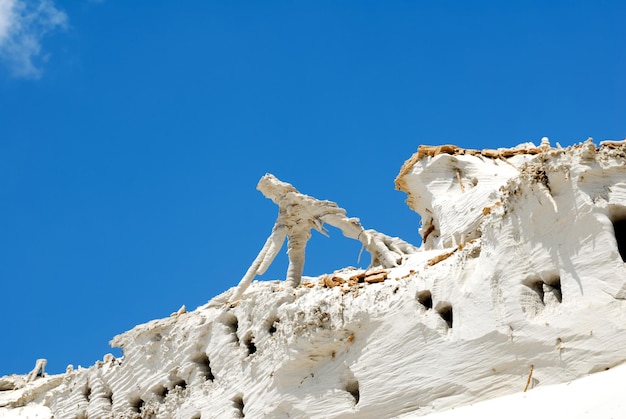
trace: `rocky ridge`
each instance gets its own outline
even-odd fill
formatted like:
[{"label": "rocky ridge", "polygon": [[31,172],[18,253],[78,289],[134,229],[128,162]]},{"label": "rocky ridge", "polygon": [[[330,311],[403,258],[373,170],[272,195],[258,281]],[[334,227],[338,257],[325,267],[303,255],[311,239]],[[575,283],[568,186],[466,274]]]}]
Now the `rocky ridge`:
[{"label": "rocky ridge", "polygon": [[10,376],[0,378],[0,417],[85,418],[163,418],[286,417],[341,418],[417,417],[487,399],[572,380],[622,364],[626,359],[626,142],[604,142],[597,146],[592,140],[567,148],[552,148],[545,138],[540,147],[528,142],[512,149],[472,151],[452,146],[423,146],[405,163],[396,181],[397,188],[407,193],[409,205],[421,215],[423,244],[417,252],[406,256],[397,267],[365,271],[349,268],[316,278],[307,278],[295,289],[280,281],[254,282],[237,302],[231,301],[233,288],[191,312],[180,310],[169,318],[148,322],[114,338],[111,344],[124,350],[121,360],[110,356],[88,368],[70,369],[64,374],[48,376],[40,370],[30,377]]}]

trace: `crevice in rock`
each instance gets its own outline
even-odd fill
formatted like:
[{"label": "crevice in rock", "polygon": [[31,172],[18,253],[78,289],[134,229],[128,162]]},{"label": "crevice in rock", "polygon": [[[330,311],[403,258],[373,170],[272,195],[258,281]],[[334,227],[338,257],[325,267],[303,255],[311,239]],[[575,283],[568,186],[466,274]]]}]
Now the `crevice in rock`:
[{"label": "crevice in rock", "polygon": [[247,352],[248,356],[253,355],[256,351],[257,349],[255,344],[253,335],[249,332],[244,338],[243,342],[247,349]]},{"label": "crevice in rock", "polygon": [[236,316],[233,314],[229,313],[224,317],[223,322],[223,324],[227,327],[229,331],[233,336],[236,343],[239,344],[238,327],[238,320]]},{"label": "crevice in rock", "polygon": [[524,286],[520,295],[520,303],[523,312],[528,315],[535,316],[542,312],[546,306],[555,306],[562,303],[563,298],[560,277],[557,273],[548,274],[544,274],[531,277],[521,282]]},{"label": "crevice in rock", "polygon": [[141,411],[145,403],[145,401],[139,397],[135,397],[137,398],[132,399],[130,403],[131,408],[133,412],[137,413],[141,413]]},{"label": "crevice in rock", "polygon": [[160,385],[153,389],[154,394],[158,396],[161,401],[163,401],[167,396],[169,392],[169,391],[165,386],[161,385]]},{"label": "crevice in rock", "polygon": [[527,316],[531,318],[541,313],[545,309],[544,296],[544,283],[538,278],[532,278],[522,282],[522,286],[520,290],[520,304],[522,312]]},{"label": "crevice in rock", "polygon": [[613,223],[613,225],[615,232],[616,239],[618,247],[618,250],[623,261],[626,262],[626,219],[624,219]]},{"label": "crevice in rock", "polygon": [[544,304],[547,304],[555,300],[555,301],[562,304],[562,292],[561,287],[560,278],[557,277],[555,282],[545,283],[543,285],[543,298]]},{"label": "crevice in rock", "polygon": [[239,394],[236,395],[236,396],[232,398],[233,407],[237,410],[236,411],[237,417],[242,418],[246,417],[245,416],[244,411],[244,407],[245,407],[243,399],[243,395]]},{"label": "crevice in rock", "polygon": [[172,383],[172,388],[180,387],[182,390],[186,389],[187,385],[186,381],[182,379],[178,379]]},{"label": "crevice in rock", "polygon": [[277,327],[280,321],[277,316],[272,316],[267,322],[267,329],[269,334],[272,335],[277,331]]},{"label": "crevice in rock", "polygon": [[197,353],[191,360],[198,365],[198,371],[203,378],[207,381],[214,381],[215,378],[212,372],[209,359],[206,353]]},{"label": "crevice in rock", "polygon": [[431,292],[427,290],[423,290],[425,291],[419,291],[416,296],[418,302],[422,305],[427,309],[432,309],[433,305]]},{"label": "crevice in rock", "polygon": [[611,205],[609,212],[609,217],[613,227],[619,253],[621,257],[622,261],[626,263],[626,207],[615,205]]},{"label": "crevice in rock", "polygon": [[83,394],[85,398],[87,401],[91,401],[91,397],[92,391],[91,387],[87,384],[84,389],[83,392]]},{"label": "crevice in rock", "polygon": [[523,284],[535,293],[539,302],[542,304],[544,303],[544,290],[543,283],[544,282],[539,279],[535,279],[533,280],[527,281]]},{"label": "crevice in rock", "polygon": [[540,183],[545,186],[550,193],[551,193],[550,183],[549,178],[545,170],[541,168],[538,168],[533,175],[533,180],[538,183]]},{"label": "crevice in rock", "polygon": [[360,399],[359,382],[355,379],[348,381],[345,388],[346,391],[351,394],[355,401],[355,404],[358,404]]},{"label": "crevice in rock", "polygon": [[452,306],[448,303],[440,303],[439,305],[438,303],[437,311],[440,316],[445,321],[449,328],[453,328],[453,315]]},{"label": "crevice in rock", "polygon": [[108,401],[110,405],[113,405],[113,394],[111,390],[110,389],[105,393],[105,397]]}]

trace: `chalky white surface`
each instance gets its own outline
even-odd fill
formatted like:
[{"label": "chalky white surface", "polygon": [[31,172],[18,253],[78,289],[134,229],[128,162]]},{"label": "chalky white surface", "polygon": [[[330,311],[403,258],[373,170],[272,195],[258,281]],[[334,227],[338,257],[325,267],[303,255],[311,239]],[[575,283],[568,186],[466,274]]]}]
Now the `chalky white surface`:
[{"label": "chalky white surface", "polygon": [[[313,287],[286,288],[284,282],[254,282],[234,308],[228,304],[232,288],[194,311],[143,324],[113,339],[112,344],[123,349],[124,358],[103,361],[92,366],[34,380],[14,390],[0,391],[0,417],[82,418],[176,418],[275,417],[350,418],[414,417],[433,414],[435,418],[470,417],[475,409],[485,417],[529,417],[523,412],[543,412],[557,402],[567,417],[611,417],[611,409],[623,407],[615,389],[626,373],[619,365],[626,360],[626,269],[618,250],[613,223],[626,217],[626,145],[598,146],[587,142],[565,149],[549,149],[539,154],[521,154],[503,160],[480,156],[439,154],[418,160],[401,178],[412,207],[422,215],[425,227],[435,226],[419,252],[408,256],[399,267],[388,269],[386,281],[349,287],[347,283],[330,288],[318,284],[321,278],[305,278]],[[358,272],[348,268],[332,274],[347,279]],[[526,385],[532,364],[529,392],[521,393]],[[570,402],[585,404],[574,412]],[[232,268],[238,277],[246,267]],[[3,376],[0,386],[12,380]],[[479,402],[510,395],[504,399]]]}]

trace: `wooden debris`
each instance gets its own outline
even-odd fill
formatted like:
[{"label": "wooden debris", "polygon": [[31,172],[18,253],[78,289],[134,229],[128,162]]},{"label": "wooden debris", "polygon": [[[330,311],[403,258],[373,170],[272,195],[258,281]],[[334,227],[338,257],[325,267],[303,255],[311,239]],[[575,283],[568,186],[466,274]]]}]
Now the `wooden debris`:
[{"label": "wooden debris", "polygon": [[448,258],[454,254],[458,249],[454,249],[454,250],[439,255],[431,259],[427,262],[427,266],[433,266],[438,263]]},{"label": "wooden debris", "polygon": [[357,281],[355,282],[359,283],[357,282],[363,282],[363,281],[366,276],[366,272],[364,271],[352,276],[349,278],[349,282]]},{"label": "wooden debris", "polygon": [[380,268],[378,269],[374,269],[366,271],[365,274],[366,278],[368,276],[376,275],[381,273],[385,273],[386,275],[387,271],[384,269],[380,269]]},{"label": "wooden debris", "polygon": [[324,280],[325,286],[329,288],[333,288],[334,287],[342,284],[346,282],[344,279],[338,276],[326,276]]},{"label": "wooden debris", "polygon": [[[337,276],[326,275],[322,276],[319,282],[319,285],[324,286],[328,288],[333,288],[339,285],[346,283],[346,281],[344,278]],[[310,288],[313,286],[309,287]]]},{"label": "wooden debris", "polygon": [[396,280],[399,280],[408,278],[414,274],[415,274],[416,271],[412,269],[411,268],[408,273],[401,277],[396,278]]},{"label": "wooden debris", "polygon": [[499,207],[501,204],[500,200],[492,205],[487,207],[484,207],[482,211],[484,217],[490,214],[493,208]]},{"label": "wooden debris", "polygon": [[385,272],[381,273],[369,276],[365,278],[365,282],[370,283],[374,283],[383,282],[387,277],[387,273]]},{"label": "wooden debris", "polygon": [[446,145],[436,146],[420,145],[418,148],[418,152],[417,161],[426,156],[434,157],[439,154],[449,154],[453,155],[460,154],[461,151],[465,150],[455,145]]},{"label": "wooden debris", "polygon": [[365,272],[364,282],[368,283],[376,283],[384,281],[387,277],[388,272],[384,269],[375,269],[373,270],[369,270]]},{"label": "wooden debris", "polygon": [[356,277],[350,277],[347,283],[350,287],[358,286],[359,282],[359,279]]},{"label": "wooden debris", "polygon": [[[462,243],[457,246],[454,250],[439,255],[431,259],[427,262],[427,266],[432,266],[448,258],[454,254],[456,252],[460,250],[463,250],[466,245],[473,243],[477,240],[476,239],[472,239],[464,243]],[[497,206],[500,204],[498,203],[493,206]]]},{"label": "wooden debris", "polygon": [[498,150],[490,149],[484,149],[481,151],[481,155],[486,157],[493,158],[499,158],[501,155],[499,151]]},{"label": "wooden debris", "polygon": [[[345,278],[338,276],[325,275],[320,278],[319,285],[329,288],[333,288],[344,284],[348,286],[342,288],[342,292],[346,293],[350,291],[350,287],[356,287],[363,283],[374,283],[381,282],[387,279],[388,271],[384,269],[376,269],[360,272],[350,277],[346,280]],[[309,289],[314,286],[312,283],[310,286],[306,285]]]},{"label": "wooden debris", "polygon": [[610,140],[606,140],[601,142],[600,145],[602,147],[606,147],[614,149],[617,148],[622,147],[626,145],[626,139],[624,140],[616,140],[618,141]]},{"label": "wooden debris", "polygon": [[530,367],[530,369],[525,387],[523,391],[524,392],[526,392],[528,389],[531,382],[534,367],[535,366],[531,364]]}]

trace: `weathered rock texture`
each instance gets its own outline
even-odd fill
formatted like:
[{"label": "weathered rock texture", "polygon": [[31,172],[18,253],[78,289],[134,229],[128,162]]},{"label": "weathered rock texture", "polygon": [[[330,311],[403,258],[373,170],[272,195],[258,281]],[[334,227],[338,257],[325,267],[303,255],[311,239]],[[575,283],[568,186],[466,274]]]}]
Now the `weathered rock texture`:
[{"label": "weathered rock texture", "polygon": [[319,200],[299,192],[290,184],[281,181],[269,173],[258,182],[257,189],[279,206],[279,214],[270,236],[259,254],[242,279],[231,297],[231,301],[237,302],[249,286],[255,275],[264,273],[280,250],[286,237],[287,238],[289,263],[286,280],[286,284],[291,287],[298,287],[301,283],[305,259],[305,250],[307,242],[310,238],[310,230],[314,229],[327,236],[324,226],[325,222],[340,229],[346,237],[359,240],[372,257],[372,265],[380,265],[384,268],[392,268],[402,263],[405,255],[413,253],[418,249],[398,238],[390,237],[374,230],[365,230],[357,218],[348,218],[345,210],[332,201]]},{"label": "weathered rock texture", "polygon": [[399,267],[369,272],[345,269],[290,289],[281,281],[253,283],[235,306],[229,304],[233,288],[194,311],[141,325],[113,339],[112,345],[123,349],[123,359],[108,358],[90,367],[36,379],[0,392],[0,414],[63,418],[188,418],[261,417],[366,418],[418,416],[495,397],[578,378],[618,365],[626,360],[626,143],[606,143],[596,147],[591,140],[565,149],[528,144],[508,150],[464,150],[453,146],[423,147],[403,167],[395,185],[409,195],[408,204],[421,215],[423,243],[418,252],[407,256]]}]

